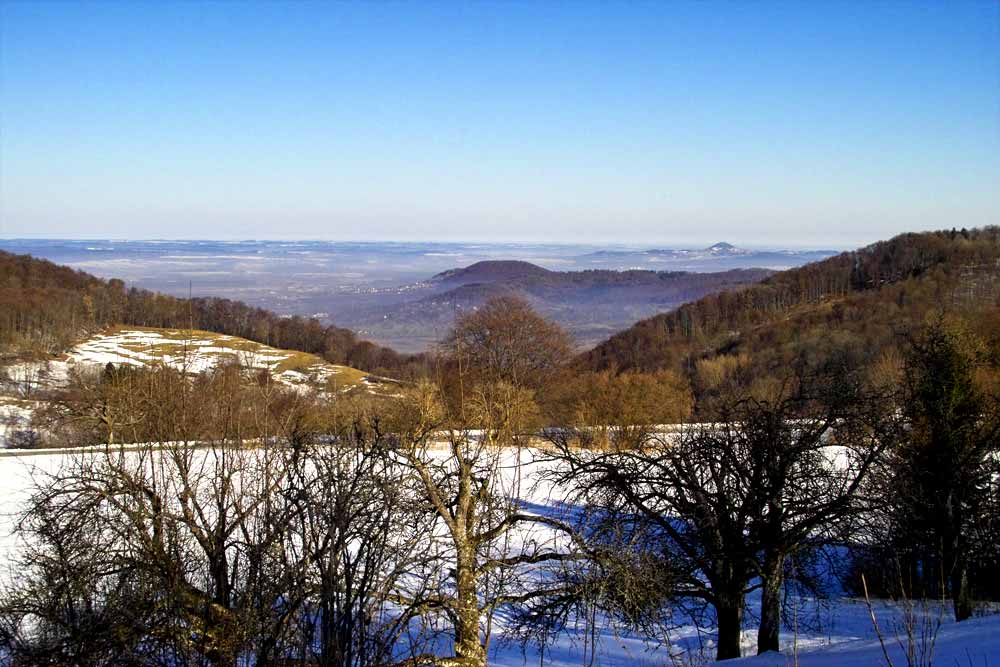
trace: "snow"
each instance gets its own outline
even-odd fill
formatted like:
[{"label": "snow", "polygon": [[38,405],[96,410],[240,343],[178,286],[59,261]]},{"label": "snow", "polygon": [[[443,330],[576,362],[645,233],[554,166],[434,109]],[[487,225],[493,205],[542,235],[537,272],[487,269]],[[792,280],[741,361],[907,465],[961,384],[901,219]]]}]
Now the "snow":
[{"label": "snow", "polygon": [[19,552],[18,544],[19,538],[14,532],[19,512],[26,502],[33,484],[32,477],[39,470],[55,471],[65,455],[56,455],[25,457],[0,456],[0,563],[5,564],[0,569],[0,582],[7,583],[17,573],[7,569],[15,566],[14,558]]},{"label": "snow", "polygon": [[[795,654],[790,648],[781,654],[770,652],[762,655],[714,664],[753,667],[786,667],[796,662],[802,667],[838,667],[856,665],[906,666],[910,646],[903,628],[899,607],[880,601],[875,603],[876,615],[882,628],[885,650],[875,634],[868,610],[863,601],[846,601],[837,604],[836,623],[842,628],[854,630],[856,636],[827,645],[813,646],[806,645]],[[987,667],[1000,664],[1000,613],[956,623],[946,616],[931,648],[928,644],[921,644],[919,636],[913,646],[913,654],[918,664],[963,667]],[[938,618],[939,610],[931,606],[925,617],[932,623]]]},{"label": "snow", "polygon": [[9,440],[19,431],[28,428],[35,403],[25,401],[11,401],[0,396],[0,449],[9,446]]},{"label": "snow", "polygon": [[[662,637],[633,636],[604,625],[595,635],[596,651],[591,657],[590,635],[583,626],[565,631],[540,653],[539,648],[503,639],[504,617],[494,619],[495,632],[490,647],[490,664],[505,667],[542,664],[554,667],[586,665],[648,667],[676,664],[710,665],[714,656],[714,635],[711,628],[699,629],[678,612],[677,625]],[[830,600],[797,599],[796,628],[782,629],[783,653],[744,658],[719,664],[754,667],[827,667],[857,665],[887,665],[872,624],[869,609],[863,600],[842,597]],[[975,667],[1000,665],[1000,615],[977,618],[956,625],[946,605],[917,605],[917,624],[942,622],[933,653],[933,664]],[[0,581],[9,582],[15,575],[13,559],[19,551],[18,539],[13,533],[18,513],[27,500],[33,474],[54,470],[71,456],[96,455],[92,452],[55,453],[15,452],[0,452],[0,563],[9,563],[11,569],[0,567]],[[554,515],[565,511],[560,490],[539,481],[539,474],[552,466],[531,450],[506,451],[500,465],[499,483],[505,488],[515,490],[530,511]],[[904,637],[904,608],[893,603],[877,599],[873,604],[893,666],[908,664],[896,637]],[[754,621],[759,611],[759,597],[750,596],[744,638],[744,654],[752,654],[755,643]],[[532,537],[545,538],[537,527],[511,538],[514,548]],[[434,451],[430,456],[445,457],[444,451]]]},{"label": "snow", "polygon": [[217,344],[229,341],[241,341],[229,336],[201,336],[197,334],[169,337],[157,332],[141,330],[124,330],[111,334],[95,336],[73,348],[68,355],[65,364],[105,365],[109,363],[117,365],[147,366],[157,362],[190,373],[199,373],[208,370],[225,361],[237,361],[251,369],[271,368],[288,358],[290,354],[262,345],[255,345],[250,349],[241,349]]}]

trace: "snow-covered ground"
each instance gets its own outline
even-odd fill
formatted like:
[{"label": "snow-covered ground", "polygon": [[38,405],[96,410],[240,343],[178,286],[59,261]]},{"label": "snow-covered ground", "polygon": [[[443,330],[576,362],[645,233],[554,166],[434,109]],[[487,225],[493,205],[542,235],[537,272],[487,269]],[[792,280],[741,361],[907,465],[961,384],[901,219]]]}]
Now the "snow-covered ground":
[{"label": "snow-covered ground", "polygon": [[[837,642],[801,649],[796,653],[789,648],[782,654],[771,653],[716,664],[753,667],[786,667],[797,664],[803,667],[817,667],[882,666],[907,667],[910,646],[903,628],[898,607],[879,602],[875,604],[876,615],[883,630],[884,650],[873,629],[873,624],[863,601],[837,602],[835,620],[838,625],[846,630],[854,627],[854,632]],[[1000,663],[1000,613],[956,623],[946,616],[931,646],[918,638],[913,647],[913,665],[953,667],[994,667]],[[937,618],[937,613],[932,607],[928,612],[932,620]]]},{"label": "snow-covered ground", "polygon": [[[490,647],[490,664],[508,667],[527,665],[575,666],[599,665],[641,667],[711,664],[714,656],[714,636],[711,628],[699,629],[678,614],[676,627],[661,637],[630,636],[605,627],[593,637],[582,627],[564,633],[542,651],[535,645],[522,646],[503,638],[503,617],[495,620],[496,631]],[[872,623],[869,610],[863,600],[839,598],[831,600],[799,599],[794,626],[783,630],[783,653],[749,657],[724,663],[760,667],[784,667],[797,664],[806,667],[888,665]],[[933,664],[960,667],[1000,667],[1000,615],[978,618],[959,624],[954,623],[948,609],[933,604],[917,609],[917,624],[942,622],[933,651]],[[33,475],[56,470],[68,457],[81,455],[0,452],[0,562],[12,565],[0,568],[0,580],[7,582],[17,575],[11,560],[18,552],[17,537],[13,534],[17,513],[26,501]],[[528,451],[517,465],[512,454],[504,462],[502,475],[504,486],[516,490],[534,511],[546,512],[561,507],[559,490],[535,481],[548,464],[536,462]],[[880,600],[873,603],[892,666],[907,665],[904,649],[896,638],[905,639],[904,611],[899,605]],[[760,602],[751,596],[744,635],[744,654],[752,655],[755,643],[754,623]]]}]

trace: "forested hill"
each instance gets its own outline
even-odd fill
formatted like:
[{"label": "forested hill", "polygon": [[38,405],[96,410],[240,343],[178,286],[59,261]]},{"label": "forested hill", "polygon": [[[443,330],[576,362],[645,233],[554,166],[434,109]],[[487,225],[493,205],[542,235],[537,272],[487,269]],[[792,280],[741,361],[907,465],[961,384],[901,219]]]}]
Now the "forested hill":
[{"label": "forested hill", "polygon": [[431,278],[431,282],[438,282],[452,284],[462,284],[519,280],[549,276],[554,273],[544,268],[528,262],[511,260],[486,260],[461,268],[451,269],[438,274]]},{"label": "forested hill", "polygon": [[581,365],[595,369],[644,370],[685,367],[690,370],[698,360],[740,354],[758,357],[758,363],[779,363],[807,346],[828,347],[833,339],[873,353],[889,342],[897,332],[937,311],[976,312],[976,326],[987,327],[996,322],[1000,281],[1000,226],[980,229],[903,234],[892,239],[774,275],[743,290],[716,293],[642,321],[617,334],[580,357]]},{"label": "forested hill", "polygon": [[730,270],[715,272],[658,271],[638,269],[621,270],[590,269],[579,271],[551,271],[527,262],[513,261],[483,261],[464,268],[450,270],[434,276],[428,283],[450,288],[503,283],[504,287],[534,297],[568,303],[588,303],[606,298],[616,302],[629,301],[642,302],[679,303],[677,296],[708,293],[724,289],[733,289],[757,282],[772,274],[771,270],[758,268]]},{"label": "forested hill", "polygon": [[107,326],[118,324],[134,326],[192,328],[245,338],[272,346],[318,354],[331,363],[350,366],[370,372],[404,378],[413,375],[425,361],[417,356],[401,355],[390,349],[360,340],[348,329],[325,325],[312,318],[286,317],[233,300],[217,298],[184,299],[136,288],[129,288],[119,279],[103,280],[92,275],[27,255],[16,255],[0,250],[0,356],[46,355],[62,351],[82,336]]}]

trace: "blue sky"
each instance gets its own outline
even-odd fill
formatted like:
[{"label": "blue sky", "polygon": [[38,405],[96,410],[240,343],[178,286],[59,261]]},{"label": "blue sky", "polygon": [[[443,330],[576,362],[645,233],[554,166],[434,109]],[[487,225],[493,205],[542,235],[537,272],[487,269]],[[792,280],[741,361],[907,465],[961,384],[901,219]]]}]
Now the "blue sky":
[{"label": "blue sky", "polygon": [[854,246],[908,230],[1000,223],[1000,3],[994,2],[598,3],[569,2],[379,3],[1,3],[0,11],[0,237],[155,238],[284,238],[607,242],[696,244],[724,239],[748,245]]}]

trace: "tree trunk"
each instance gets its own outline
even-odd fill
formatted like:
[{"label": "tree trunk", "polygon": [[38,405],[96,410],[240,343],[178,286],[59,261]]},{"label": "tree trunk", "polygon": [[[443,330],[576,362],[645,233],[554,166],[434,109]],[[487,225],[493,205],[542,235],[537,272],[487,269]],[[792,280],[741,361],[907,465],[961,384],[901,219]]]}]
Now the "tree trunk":
[{"label": "tree trunk", "polygon": [[955,617],[957,622],[969,619],[972,615],[973,611],[973,602],[968,583],[968,569],[964,558],[958,558],[954,565],[951,578],[952,598],[954,606]]},{"label": "tree trunk", "polygon": [[[945,503],[942,525],[944,535],[943,542],[943,557],[949,581],[956,622],[966,620],[972,616],[972,602],[968,579],[968,559],[961,529],[965,522],[964,517],[960,511],[960,503],[954,500],[953,494],[949,494]],[[942,586],[945,582],[945,576],[942,572]]]},{"label": "tree trunk", "polygon": [[744,598],[742,594],[726,595],[717,598],[715,604],[718,629],[717,660],[724,660],[741,657],[741,638],[744,602]]},{"label": "tree trunk", "polygon": [[473,616],[460,613],[455,629],[455,662],[463,667],[486,667],[486,657],[484,648],[480,640],[479,631],[479,617],[478,612]]},{"label": "tree trunk", "polygon": [[770,558],[765,566],[762,578],[762,593],[760,623],[757,639],[757,655],[769,651],[780,652],[781,602],[781,593],[783,581],[783,558]]},{"label": "tree trunk", "polygon": [[456,662],[463,667],[486,667],[486,654],[480,638],[480,612],[474,571],[475,559],[474,549],[468,544],[460,544],[457,550],[456,586],[457,602],[455,609],[455,652]]},{"label": "tree trunk", "polygon": [[321,587],[320,616],[319,620],[320,630],[319,634],[320,654],[318,664],[322,667],[332,667],[338,664],[339,655],[336,649],[335,620],[334,606],[332,602],[333,593],[332,588],[327,581],[323,581]]}]

